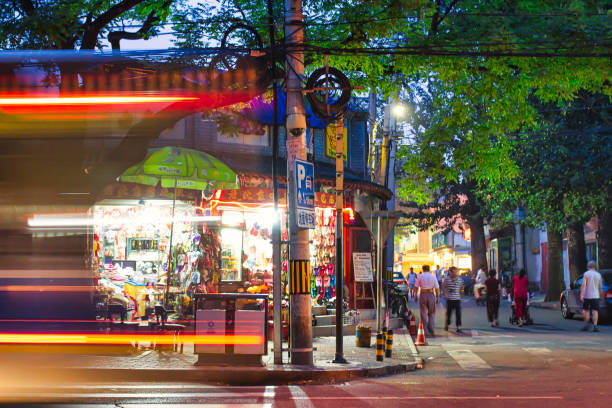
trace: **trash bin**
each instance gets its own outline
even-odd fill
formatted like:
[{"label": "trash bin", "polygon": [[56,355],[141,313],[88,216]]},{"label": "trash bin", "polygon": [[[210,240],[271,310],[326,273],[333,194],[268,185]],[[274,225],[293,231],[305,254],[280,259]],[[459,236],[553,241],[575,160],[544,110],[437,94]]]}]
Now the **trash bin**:
[{"label": "trash bin", "polygon": [[359,347],[364,347],[369,348],[371,345],[371,328],[368,326],[357,326],[356,331],[356,346]]}]

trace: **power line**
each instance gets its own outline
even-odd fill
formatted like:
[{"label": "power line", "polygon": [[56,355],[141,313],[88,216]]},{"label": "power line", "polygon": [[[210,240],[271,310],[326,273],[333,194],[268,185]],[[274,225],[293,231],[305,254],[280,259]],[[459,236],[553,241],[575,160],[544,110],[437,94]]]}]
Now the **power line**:
[{"label": "power line", "polygon": [[[567,52],[559,52],[564,48],[559,47],[554,51],[547,52],[538,50],[532,50],[526,49],[513,51],[491,50],[457,50],[441,49],[433,47],[422,46],[418,47],[374,47],[350,48],[322,47],[310,44],[305,46],[305,51],[310,51],[330,55],[410,55],[433,56],[469,56],[473,57],[477,56],[488,57],[538,57],[542,58],[563,57],[591,58],[606,57],[612,57],[612,51],[584,51],[580,50],[572,51],[574,48],[566,47]],[[583,47],[602,46],[608,46],[612,44],[590,44]]]}]

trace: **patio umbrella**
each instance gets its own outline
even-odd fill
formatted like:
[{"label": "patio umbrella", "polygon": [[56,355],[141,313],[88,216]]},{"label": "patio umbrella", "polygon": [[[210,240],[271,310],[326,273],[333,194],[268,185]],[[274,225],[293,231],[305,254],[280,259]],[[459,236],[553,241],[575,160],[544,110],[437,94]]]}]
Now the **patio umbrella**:
[{"label": "patio umbrella", "polygon": [[166,294],[165,299],[167,303],[170,280],[170,271],[171,267],[174,218],[176,199],[176,188],[203,190],[207,188],[222,189],[240,189],[239,177],[226,165],[216,158],[206,153],[190,149],[178,147],[162,147],[164,148],[151,149],[144,160],[129,168],[119,177],[119,181],[137,183],[152,186],[160,184],[162,188],[174,188],[172,211],[171,231],[170,236],[168,273],[166,285]]}]

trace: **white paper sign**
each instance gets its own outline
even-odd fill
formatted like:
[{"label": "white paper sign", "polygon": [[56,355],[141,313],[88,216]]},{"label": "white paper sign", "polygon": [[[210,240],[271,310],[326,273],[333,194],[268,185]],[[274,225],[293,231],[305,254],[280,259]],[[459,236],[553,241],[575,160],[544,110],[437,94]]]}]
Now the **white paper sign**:
[{"label": "white paper sign", "polygon": [[355,281],[360,282],[374,282],[373,275],[372,258],[371,253],[367,252],[365,253],[353,253],[353,267],[354,271]]}]

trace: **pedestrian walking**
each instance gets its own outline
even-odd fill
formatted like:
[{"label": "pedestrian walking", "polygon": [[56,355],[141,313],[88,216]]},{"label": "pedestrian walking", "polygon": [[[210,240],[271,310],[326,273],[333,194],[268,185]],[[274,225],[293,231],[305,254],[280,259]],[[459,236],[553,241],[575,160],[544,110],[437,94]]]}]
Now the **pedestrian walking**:
[{"label": "pedestrian walking", "polygon": [[603,297],[602,284],[602,278],[600,273],[595,270],[596,266],[594,261],[590,261],[587,266],[588,270],[583,274],[583,280],[580,291],[580,298],[583,304],[583,318],[586,324],[582,329],[582,331],[586,331],[590,328],[589,321],[589,311],[592,315],[593,327],[593,332],[598,332],[598,316],[600,301]]},{"label": "pedestrian walking", "polygon": [[528,279],[526,275],[526,271],[522,268],[519,272],[519,275],[513,276],[513,284],[511,294],[513,300],[512,304],[515,308],[516,315],[519,321],[518,326],[522,327],[525,321],[526,308],[528,304]]},{"label": "pedestrian walking", "polygon": [[435,275],[438,282],[439,287],[440,287],[442,279],[442,275],[443,271],[438,264],[437,266],[436,264]]},{"label": "pedestrian walking", "polygon": [[413,268],[411,266],[408,278],[409,284],[409,295],[412,299],[416,299],[416,291],[415,287],[416,279],[416,275]]},{"label": "pedestrian walking", "polygon": [[500,281],[496,278],[496,274],[497,274],[495,269],[491,269],[489,272],[489,278],[485,280],[486,294],[487,312],[488,320],[491,324],[492,327],[497,327],[499,324],[498,320],[498,316],[500,300],[500,296],[501,286]]},{"label": "pedestrian walking", "polygon": [[436,276],[431,273],[429,265],[423,265],[423,273],[417,277],[415,285],[419,292],[419,298],[420,316],[424,326],[430,336],[435,336],[434,329],[436,303],[440,303],[440,288]]},{"label": "pedestrian walking", "polygon": [[449,270],[450,274],[449,278],[444,280],[443,285],[443,293],[446,300],[446,321],[444,329],[447,331],[451,321],[451,315],[454,309],[455,313],[456,333],[462,333],[461,324],[461,297],[464,291],[463,282],[458,276],[458,271],[456,267],[452,266]]}]

